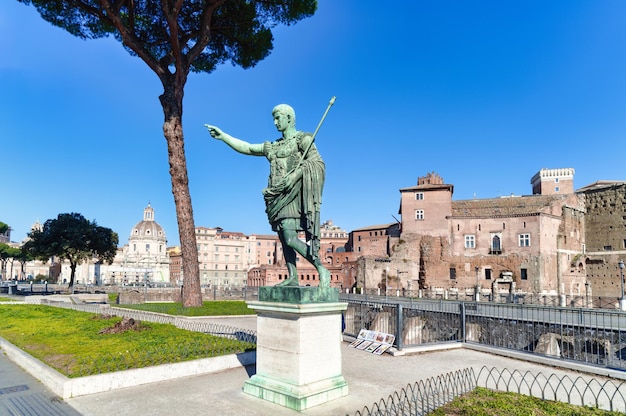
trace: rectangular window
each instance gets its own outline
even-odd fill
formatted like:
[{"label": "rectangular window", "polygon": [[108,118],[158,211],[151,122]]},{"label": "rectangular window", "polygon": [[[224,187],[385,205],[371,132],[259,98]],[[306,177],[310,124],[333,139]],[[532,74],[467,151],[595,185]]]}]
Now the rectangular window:
[{"label": "rectangular window", "polygon": [[527,280],[528,278],[527,269],[523,268],[520,270],[521,274],[521,280]]},{"label": "rectangular window", "polygon": [[473,235],[465,235],[465,248],[475,248],[475,236]]},{"label": "rectangular window", "polygon": [[612,251],[612,246],[608,245],[609,246],[604,246],[604,250],[607,251]]},{"label": "rectangular window", "polygon": [[522,247],[529,247],[530,245],[530,234],[519,234],[519,246]]},{"label": "rectangular window", "polygon": [[450,268],[449,271],[450,275],[450,279],[453,280],[457,279],[456,278],[456,268]]},{"label": "rectangular window", "polygon": [[490,269],[485,269],[485,279],[487,280],[491,280],[492,272],[492,270]]},{"label": "rectangular window", "polygon": [[415,199],[418,200],[423,200],[424,198],[424,193],[422,192],[419,192],[415,193]]},{"label": "rectangular window", "polygon": [[418,220],[423,220],[424,218],[424,210],[416,210],[415,213],[415,219]]}]

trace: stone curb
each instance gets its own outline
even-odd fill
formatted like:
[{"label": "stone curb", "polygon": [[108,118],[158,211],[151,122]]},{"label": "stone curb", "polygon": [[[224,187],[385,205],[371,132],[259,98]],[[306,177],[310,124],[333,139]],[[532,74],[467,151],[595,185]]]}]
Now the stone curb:
[{"label": "stone curb", "polygon": [[118,389],[186,377],[214,373],[238,367],[256,363],[256,351],[250,351],[238,354],[160,365],[149,367],[75,378],[70,378],[53,369],[37,359],[0,337],[0,347],[11,360],[39,380],[55,394],[64,399],[85,395],[105,392]]}]

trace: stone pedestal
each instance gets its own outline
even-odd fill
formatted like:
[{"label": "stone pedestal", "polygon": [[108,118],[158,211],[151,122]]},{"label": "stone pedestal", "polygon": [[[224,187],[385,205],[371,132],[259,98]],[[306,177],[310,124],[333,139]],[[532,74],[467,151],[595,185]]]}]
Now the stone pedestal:
[{"label": "stone pedestal", "polygon": [[[307,287],[291,287],[277,288],[262,288],[259,294],[259,301],[248,302],[248,306],[257,312],[257,355],[256,374],[246,381],[243,388],[244,392],[259,398],[296,410],[301,411],[347,395],[348,387],[342,373],[341,344],[341,312],[347,310],[347,303],[338,302],[338,293],[334,289]],[[268,301],[268,299],[285,299],[281,302]]]}]

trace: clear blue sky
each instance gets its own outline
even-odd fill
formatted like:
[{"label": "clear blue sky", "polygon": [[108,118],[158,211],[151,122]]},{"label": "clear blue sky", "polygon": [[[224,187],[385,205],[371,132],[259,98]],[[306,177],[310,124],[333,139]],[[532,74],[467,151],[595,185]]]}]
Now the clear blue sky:
[{"label": "clear blue sky", "polygon": [[[624,139],[626,123],[626,0],[454,1],[404,1],[387,3],[370,0],[320,0],[316,15],[291,27],[277,28],[273,54],[249,71],[225,65],[211,74],[192,74],[186,88],[183,119],[191,192],[196,226],[217,227],[248,234],[269,232],[261,191],[267,182],[268,164],[264,158],[242,156],[209,136],[202,124],[215,124],[232,135],[255,143],[278,138],[270,113],[277,103],[290,103],[297,112],[297,128],[313,132],[332,95],[338,98],[316,140],[328,170],[321,217],[349,231],[365,226],[393,222],[399,207],[399,189],[415,185],[418,177],[434,171],[455,187],[454,200],[531,194],[530,179],[540,168],[574,167],[576,189],[599,180],[626,179]],[[158,95],[163,91],[157,78],[140,59],[131,56],[113,39],[82,41],[43,21],[34,9],[12,0],[0,1],[0,161],[2,168],[0,220],[13,227],[13,241],[21,241],[37,219],[41,222],[65,212],[77,212],[117,232],[123,245],[149,201],[172,246],[179,241]]]}]

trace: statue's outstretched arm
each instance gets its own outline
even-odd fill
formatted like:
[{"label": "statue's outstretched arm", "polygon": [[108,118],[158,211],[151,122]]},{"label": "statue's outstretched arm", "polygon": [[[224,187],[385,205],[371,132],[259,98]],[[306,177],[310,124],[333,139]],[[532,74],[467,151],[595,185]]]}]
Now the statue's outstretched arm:
[{"label": "statue's outstretched arm", "polygon": [[263,155],[263,144],[251,144],[245,141],[236,138],[224,132],[216,126],[205,124],[205,128],[206,127],[213,138],[223,141],[236,151],[243,154],[259,156]]}]

